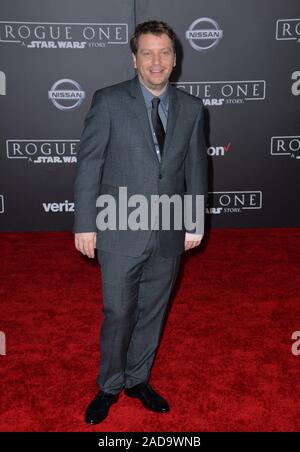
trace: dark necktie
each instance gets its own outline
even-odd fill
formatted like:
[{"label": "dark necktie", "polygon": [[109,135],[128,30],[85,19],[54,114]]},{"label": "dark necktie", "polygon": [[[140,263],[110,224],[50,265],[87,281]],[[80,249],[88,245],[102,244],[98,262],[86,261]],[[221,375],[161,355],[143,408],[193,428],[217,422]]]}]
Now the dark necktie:
[{"label": "dark necktie", "polygon": [[158,106],[160,101],[160,97],[154,97],[152,100],[152,106],[151,115],[152,123],[156,136],[157,140],[160,150],[160,154],[162,155],[165,137],[165,131],[161,120],[158,111]]}]

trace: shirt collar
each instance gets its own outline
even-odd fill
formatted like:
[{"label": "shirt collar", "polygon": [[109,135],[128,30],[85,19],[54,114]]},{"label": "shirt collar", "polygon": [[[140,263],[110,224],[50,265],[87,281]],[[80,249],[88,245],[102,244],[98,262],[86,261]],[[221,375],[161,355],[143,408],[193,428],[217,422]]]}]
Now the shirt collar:
[{"label": "shirt collar", "polygon": [[167,84],[163,92],[158,96],[156,96],[151,92],[138,80],[144,97],[147,108],[151,108],[152,107],[152,103],[151,102],[153,97],[159,97],[161,102],[163,103],[165,108],[167,109],[168,107],[169,93],[169,81]]}]

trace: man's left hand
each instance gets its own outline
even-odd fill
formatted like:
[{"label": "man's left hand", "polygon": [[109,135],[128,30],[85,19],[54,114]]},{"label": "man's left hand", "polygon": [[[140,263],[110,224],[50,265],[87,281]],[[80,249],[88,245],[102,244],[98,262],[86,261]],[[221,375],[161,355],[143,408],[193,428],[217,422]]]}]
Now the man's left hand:
[{"label": "man's left hand", "polygon": [[185,236],[185,251],[186,251],[200,245],[201,241],[203,237],[203,234],[196,234],[186,233]]}]

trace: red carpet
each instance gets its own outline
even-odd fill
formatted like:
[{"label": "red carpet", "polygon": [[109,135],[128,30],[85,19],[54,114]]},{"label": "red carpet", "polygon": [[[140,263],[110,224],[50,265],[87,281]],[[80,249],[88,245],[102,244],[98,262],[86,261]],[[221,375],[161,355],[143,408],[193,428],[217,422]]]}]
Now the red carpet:
[{"label": "red carpet", "polygon": [[91,427],[84,425],[83,418],[85,407],[97,390],[95,382],[98,364],[98,339],[101,316],[101,297],[100,274],[97,263],[81,256],[73,247],[73,235],[69,233],[0,233],[1,253],[1,313],[0,330],[6,333],[7,355],[0,356],[1,374],[0,431],[298,431],[300,426],[299,409],[300,383],[300,356],[291,354],[292,332],[300,330],[300,229],[218,229],[211,232],[202,252],[192,251],[185,255],[162,340],[152,372],[150,383],[167,398],[171,406],[171,412],[167,414],[156,414],[145,410],[138,400],[126,398],[122,392],[118,403],[112,406],[109,416],[103,424]]}]

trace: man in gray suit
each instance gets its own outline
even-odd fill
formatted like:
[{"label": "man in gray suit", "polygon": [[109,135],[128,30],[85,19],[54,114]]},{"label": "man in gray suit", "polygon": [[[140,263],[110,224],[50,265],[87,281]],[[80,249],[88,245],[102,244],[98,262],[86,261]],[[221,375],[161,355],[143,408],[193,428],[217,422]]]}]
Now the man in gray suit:
[{"label": "man in gray suit", "polygon": [[[100,390],[87,408],[84,418],[88,424],[97,424],[105,419],[112,403],[116,402],[122,388],[128,397],[138,398],[146,408],[156,412],[167,412],[170,408],[166,400],[153,389],[148,382],[150,371],[157,348],[167,306],[178,273],[182,252],[200,244],[203,234],[198,227],[176,229],[172,220],[169,229],[162,228],[155,216],[155,226],[137,229],[122,228],[99,230],[98,221],[101,204],[98,200],[102,195],[111,195],[116,202],[117,222],[125,210],[118,196],[119,187],[126,187],[129,195],[141,194],[148,202],[153,195],[202,196],[204,207],[207,194],[207,156],[203,130],[204,108],[201,100],[188,94],[169,83],[169,78],[176,63],[175,43],[176,39],[174,32],[165,22],[149,21],[138,25],[130,41],[136,75],[133,79],[97,90],[94,94],[90,108],[86,116],[80,143],[75,184],[75,247],[85,255],[93,259],[95,247],[101,268],[104,316],[100,337],[101,364],[97,380]],[[195,216],[195,203],[190,212]]]}]

